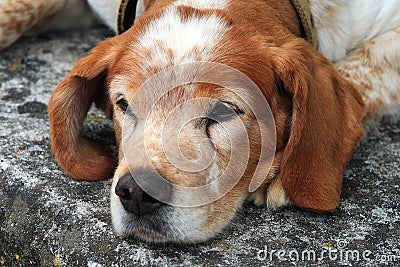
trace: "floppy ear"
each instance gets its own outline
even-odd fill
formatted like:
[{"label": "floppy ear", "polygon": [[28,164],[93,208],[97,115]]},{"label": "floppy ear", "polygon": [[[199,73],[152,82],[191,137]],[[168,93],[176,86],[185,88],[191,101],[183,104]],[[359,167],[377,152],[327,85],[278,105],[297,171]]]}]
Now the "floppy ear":
[{"label": "floppy ear", "polygon": [[52,141],[52,152],[56,161],[64,169],[66,173],[78,180],[89,180],[91,181],[107,179],[112,177],[116,166],[115,162],[108,150],[82,137],[83,122],[90,107],[93,101],[99,102],[105,109],[108,98],[106,94],[105,83],[107,71],[118,50],[118,45],[115,37],[102,42],[85,57],[80,59],[64,80],[57,87],[51,97],[49,103],[50,132]]},{"label": "floppy ear", "polygon": [[277,78],[292,97],[293,113],[290,136],[282,157],[279,174],[284,190],[293,203],[299,207],[314,211],[331,211],[335,209],[339,200],[343,173],[359,140],[363,136],[364,132],[361,124],[361,120],[365,112],[364,104],[361,96],[354,85],[342,77],[330,62],[301,39],[296,39],[278,48],[271,48]]}]

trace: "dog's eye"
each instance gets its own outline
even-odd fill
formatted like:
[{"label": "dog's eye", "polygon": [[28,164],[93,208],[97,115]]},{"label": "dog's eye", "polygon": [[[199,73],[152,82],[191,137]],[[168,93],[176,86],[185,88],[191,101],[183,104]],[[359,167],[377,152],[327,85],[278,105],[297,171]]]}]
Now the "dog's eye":
[{"label": "dog's eye", "polygon": [[222,102],[218,102],[211,111],[207,114],[207,119],[210,121],[207,123],[212,124],[217,123],[221,123],[230,119],[236,114],[234,110],[228,106],[228,104]]},{"label": "dog's eye", "polygon": [[229,102],[218,102],[210,112],[208,113],[206,118],[205,119],[205,124],[207,133],[208,131],[210,126],[227,121],[235,117],[235,116],[243,114],[243,111],[241,110],[235,105]]},{"label": "dog's eye", "polygon": [[126,112],[127,109],[129,104],[128,101],[123,98],[119,98],[121,99],[118,99],[116,103],[119,108],[122,110],[120,111]]},{"label": "dog's eye", "polygon": [[205,125],[205,129],[207,133],[208,136],[210,134],[209,130],[211,126],[219,124],[228,121],[236,116],[239,116],[244,114],[243,109],[242,111],[239,107],[232,103],[224,101],[219,101],[218,103],[214,105],[212,109],[205,115],[207,116],[202,117],[197,120],[196,119],[195,127],[199,129],[203,128]]}]

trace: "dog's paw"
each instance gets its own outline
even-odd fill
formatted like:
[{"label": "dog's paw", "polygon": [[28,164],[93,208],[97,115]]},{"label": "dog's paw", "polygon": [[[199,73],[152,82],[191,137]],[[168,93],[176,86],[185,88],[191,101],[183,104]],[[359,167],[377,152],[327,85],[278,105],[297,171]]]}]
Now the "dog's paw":
[{"label": "dog's paw", "polygon": [[273,210],[277,210],[283,207],[287,206],[291,204],[290,200],[286,194],[279,178],[277,178],[270,183],[267,187],[261,187],[252,194],[251,198],[256,205],[266,205],[269,209]]}]

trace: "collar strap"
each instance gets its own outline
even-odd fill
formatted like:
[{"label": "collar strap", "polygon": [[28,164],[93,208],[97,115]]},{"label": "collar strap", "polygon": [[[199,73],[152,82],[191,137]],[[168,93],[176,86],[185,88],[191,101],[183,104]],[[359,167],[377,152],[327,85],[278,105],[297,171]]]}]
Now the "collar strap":
[{"label": "collar strap", "polygon": [[117,34],[121,34],[126,31],[134,24],[136,13],[137,4],[138,0],[121,0],[118,11],[117,24]]},{"label": "collar strap", "polygon": [[318,44],[317,32],[314,25],[312,16],[310,8],[309,0],[291,0],[292,4],[296,11],[302,25],[302,27],[304,31],[304,39],[310,43],[316,50],[318,46]]}]

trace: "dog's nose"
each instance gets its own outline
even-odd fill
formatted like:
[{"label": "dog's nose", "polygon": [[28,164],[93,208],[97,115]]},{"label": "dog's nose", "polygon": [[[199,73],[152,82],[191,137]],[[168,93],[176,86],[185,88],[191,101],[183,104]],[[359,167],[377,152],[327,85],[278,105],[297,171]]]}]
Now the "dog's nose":
[{"label": "dog's nose", "polygon": [[[142,190],[130,174],[126,174],[119,180],[116,186],[115,191],[116,195],[118,195],[125,210],[129,212],[133,213],[139,216],[145,214],[151,213],[163,205],[163,203],[152,197]],[[142,175],[147,175],[145,174],[139,174]]]}]

